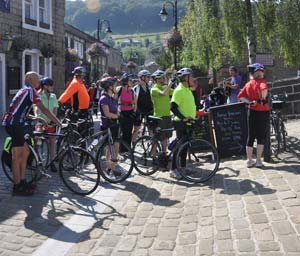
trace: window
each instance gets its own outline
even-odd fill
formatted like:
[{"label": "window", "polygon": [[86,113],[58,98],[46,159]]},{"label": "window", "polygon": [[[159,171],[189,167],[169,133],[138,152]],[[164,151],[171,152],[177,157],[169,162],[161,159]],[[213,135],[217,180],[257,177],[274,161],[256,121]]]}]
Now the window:
[{"label": "window", "polygon": [[23,27],[29,29],[37,31],[42,32],[53,34],[52,27],[52,0],[23,0]]},{"label": "window", "polygon": [[52,62],[51,58],[49,59],[44,58],[41,54],[39,50],[35,49],[31,49],[33,50],[25,50],[24,53],[24,59],[22,67],[23,67],[22,72],[24,74],[29,71],[34,71],[40,74],[40,75],[52,77]]}]

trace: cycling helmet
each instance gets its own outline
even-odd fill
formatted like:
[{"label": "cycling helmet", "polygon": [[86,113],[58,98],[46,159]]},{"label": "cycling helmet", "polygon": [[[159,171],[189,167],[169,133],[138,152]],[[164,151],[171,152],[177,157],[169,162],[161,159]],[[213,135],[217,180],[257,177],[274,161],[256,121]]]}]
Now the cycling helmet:
[{"label": "cycling helmet", "polygon": [[151,76],[151,73],[147,70],[141,70],[138,74],[138,76],[139,78],[143,76]]},{"label": "cycling helmet", "polygon": [[116,81],[117,81],[115,77],[107,76],[109,77],[106,77],[102,79],[101,79],[100,83],[100,87],[104,89],[105,90],[106,90],[111,86],[113,86]]},{"label": "cycling helmet", "polygon": [[164,71],[160,70],[155,71],[151,76],[155,79],[158,79],[164,77],[166,75]]},{"label": "cycling helmet", "polygon": [[262,64],[258,63],[253,63],[255,64],[251,64],[246,67],[248,67],[248,71],[251,72],[255,72],[259,70],[264,71],[264,66]]},{"label": "cycling helmet", "polygon": [[86,71],[86,69],[82,66],[77,66],[77,68],[76,66],[72,72],[72,74],[81,76],[84,75],[85,75]]},{"label": "cycling helmet", "polygon": [[52,79],[48,77],[43,77],[45,78],[40,79],[41,86],[48,85],[53,86],[54,84],[53,80]]},{"label": "cycling helmet", "polygon": [[176,72],[177,77],[180,77],[178,78],[185,76],[185,75],[189,75],[193,73],[192,69],[188,68],[183,68]]},{"label": "cycling helmet", "polygon": [[126,84],[128,82],[129,78],[132,78],[134,76],[132,74],[128,73],[124,73],[120,79],[119,81],[124,84]]}]

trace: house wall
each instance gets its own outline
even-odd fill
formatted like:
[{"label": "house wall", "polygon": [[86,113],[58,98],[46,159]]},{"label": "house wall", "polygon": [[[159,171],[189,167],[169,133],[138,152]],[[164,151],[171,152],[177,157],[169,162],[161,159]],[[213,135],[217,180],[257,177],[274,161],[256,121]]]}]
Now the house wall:
[{"label": "house wall", "polygon": [[[22,13],[23,7],[22,0],[10,0],[10,12],[0,12],[0,33],[7,33],[18,40],[23,40],[29,43],[30,47],[26,50],[33,50],[39,52],[43,44],[51,44],[55,49],[55,54],[52,58],[47,60],[50,64],[52,68],[52,77],[54,80],[56,88],[64,87],[64,27],[65,5],[65,0],[52,0],[52,33],[43,33],[45,32],[31,30],[23,27],[22,20]],[[12,72],[17,71],[13,74],[18,74],[16,78],[8,75],[5,83],[7,99],[6,106],[9,104],[16,90],[11,90],[10,86],[13,85],[16,89],[21,87],[23,83],[24,73],[24,51],[17,51],[12,48],[9,52],[6,53],[6,70]]]}]

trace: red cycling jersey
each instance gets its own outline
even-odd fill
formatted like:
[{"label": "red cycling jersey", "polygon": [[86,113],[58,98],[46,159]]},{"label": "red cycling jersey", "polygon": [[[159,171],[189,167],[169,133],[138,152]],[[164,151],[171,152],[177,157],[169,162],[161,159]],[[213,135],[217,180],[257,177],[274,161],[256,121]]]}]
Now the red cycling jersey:
[{"label": "red cycling jersey", "polygon": [[[241,90],[238,95],[238,99],[245,97],[249,99],[249,101],[256,101],[262,98],[262,91],[268,89],[267,82],[263,79],[251,79]],[[253,105],[249,105],[249,108],[256,111],[269,111],[270,109],[270,107],[268,103],[265,104],[259,103],[254,106]]]}]

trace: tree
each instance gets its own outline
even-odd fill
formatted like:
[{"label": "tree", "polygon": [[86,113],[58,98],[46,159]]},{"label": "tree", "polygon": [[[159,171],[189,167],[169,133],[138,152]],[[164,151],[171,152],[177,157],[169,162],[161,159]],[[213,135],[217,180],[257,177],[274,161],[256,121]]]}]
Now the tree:
[{"label": "tree", "polygon": [[275,0],[259,0],[255,1],[245,0],[194,0],[187,11],[188,15],[186,15],[180,24],[180,30],[183,36],[184,46],[181,56],[181,61],[183,65],[190,65],[194,64],[203,69],[207,69],[211,67],[218,68],[226,64],[232,63],[237,65],[244,64],[246,51],[248,50],[249,63],[255,62],[256,54],[256,50],[272,53],[283,57],[286,65],[293,66],[299,66],[300,62],[300,21],[299,17],[300,9],[300,0],[287,0],[283,1]]}]

